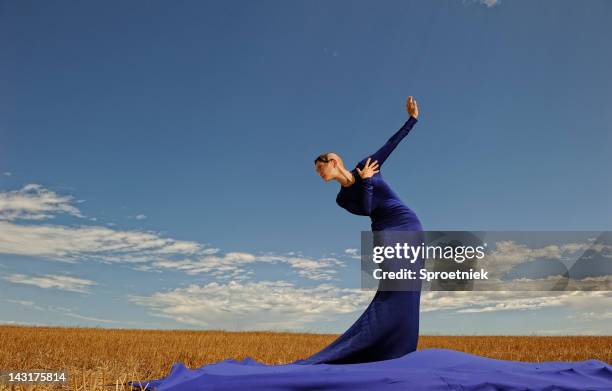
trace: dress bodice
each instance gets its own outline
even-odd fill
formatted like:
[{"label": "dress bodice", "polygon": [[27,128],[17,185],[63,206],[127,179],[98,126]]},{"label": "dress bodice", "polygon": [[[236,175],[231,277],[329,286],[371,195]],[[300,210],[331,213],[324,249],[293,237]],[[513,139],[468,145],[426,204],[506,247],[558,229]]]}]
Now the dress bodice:
[{"label": "dress bodice", "polygon": [[[351,186],[341,186],[336,198],[336,203],[352,214],[371,217],[372,225],[372,230],[381,230],[398,226],[414,225],[416,229],[420,229],[420,223],[415,213],[403,203],[400,198],[385,181],[382,175],[381,168],[389,155],[395,148],[402,138],[406,136],[417,120],[411,116],[402,127],[377,151],[372,155],[361,160],[351,172],[355,179]],[[378,162],[378,172],[370,178],[362,179],[356,169],[358,167],[362,170],[368,157]]]}]

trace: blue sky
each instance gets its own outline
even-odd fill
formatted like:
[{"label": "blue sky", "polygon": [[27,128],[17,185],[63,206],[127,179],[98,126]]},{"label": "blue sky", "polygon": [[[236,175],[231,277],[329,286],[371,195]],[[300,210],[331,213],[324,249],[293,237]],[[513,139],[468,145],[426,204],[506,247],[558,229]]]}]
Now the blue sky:
[{"label": "blue sky", "polygon": [[[370,229],[370,219],[349,214],[334,203],[339,183],[322,183],[311,162],[322,151],[338,151],[350,166],[377,149],[406,121],[405,98],[413,94],[420,106],[419,122],[385,164],[384,177],[429,230],[612,230],[612,185],[606,175],[612,165],[612,97],[611,4],[606,1],[458,1],[408,1],[367,2],[363,1],[67,2],[4,2],[0,4],[0,255],[1,321],[110,327],[274,329],[343,332],[358,316],[372,295],[349,288],[359,277],[353,249],[359,248],[360,231]],[[611,334],[608,293],[578,293],[561,300],[516,293],[497,293],[483,299],[492,310],[463,313],[473,300],[454,298],[454,306],[434,306],[447,299],[432,295],[423,300],[422,333],[578,333]],[[495,304],[519,299],[542,304],[503,311]]]}]

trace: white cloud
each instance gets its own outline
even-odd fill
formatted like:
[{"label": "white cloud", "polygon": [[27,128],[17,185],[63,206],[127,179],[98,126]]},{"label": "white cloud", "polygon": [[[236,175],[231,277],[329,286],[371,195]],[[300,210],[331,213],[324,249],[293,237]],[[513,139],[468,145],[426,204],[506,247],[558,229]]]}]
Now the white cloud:
[{"label": "white cloud", "polygon": [[20,325],[29,326],[53,326],[53,325],[45,323],[29,322],[20,321],[6,320],[0,320],[0,324]]},{"label": "white cloud", "polygon": [[510,270],[517,265],[538,259],[577,260],[577,256],[569,256],[580,251],[591,250],[601,252],[607,249],[609,250],[609,246],[601,245],[594,245],[588,242],[582,243],[567,243],[559,245],[553,244],[538,248],[530,248],[523,244],[517,243],[511,240],[502,240],[495,243],[495,248],[488,253],[482,261],[482,265],[488,270],[494,272],[499,275]]},{"label": "white cloud", "polygon": [[[301,329],[315,322],[335,320],[338,315],[365,310],[376,292],[341,288],[328,284],[303,289],[285,281],[236,282],[232,281],[225,284],[213,283],[201,286],[193,285],[147,296],[129,296],[130,301],[150,309],[152,315],[171,319],[181,323],[208,328],[239,329]],[[612,292],[423,292],[421,298],[421,313],[440,311],[469,314],[486,313],[505,311],[534,311],[550,308],[565,308],[571,311],[581,311],[588,314],[595,314],[608,307],[612,298]],[[608,312],[598,318],[610,318]]]},{"label": "white cloud", "polygon": [[[157,323],[133,321],[120,321],[111,319],[107,319],[83,315],[70,308],[58,306],[48,306],[44,308],[31,301],[27,300],[5,299],[5,301],[22,306],[50,313],[54,315],[58,315],[84,320],[91,322],[105,323],[120,324],[144,326],[167,326],[167,323]],[[6,321],[0,320],[0,323],[2,323],[36,325],[48,325],[46,324],[15,321]]]},{"label": "white cloud", "polygon": [[95,281],[64,275],[49,274],[40,276],[33,276],[18,273],[14,274],[5,274],[1,276],[4,280],[14,283],[32,285],[46,289],[57,289],[81,293],[89,293],[88,288],[93,285],[98,285]]},{"label": "white cloud", "polygon": [[38,310],[45,311],[45,309],[41,307],[36,305],[34,302],[25,300],[24,300],[5,299],[6,302],[8,302],[22,306],[27,307]]},{"label": "white cloud", "polygon": [[480,0],[480,2],[488,7],[488,8],[493,7],[500,4],[501,2],[501,0]]},{"label": "white cloud", "polygon": [[203,327],[239,330],[245,328],[252,330],[259,329],[292,329],[299,328],[317,321],[330,320],[338,315],[363,310],[374,296],[374,292],[355,289],[343,289],[325,283],[311,288],[297,287],[288,282],[282,281],[239,282],[231,281],[226,284],[212,283],[201,286],[195,284],[165,292],[159,292],[147,297],[130,295],[129,300],[139,305],[149,308],[153,315],[172,319],[178,322]]},{"label": "white cloud", "polygon": [[437,291],[435,292],[423,292],[421,298],[421,312],[427,312],[451,310],[460,313],[476,313],[521,310],[536,310],[553,307],[561,308],[566,307],[573,309],[599,311],[603,308],[609,308],[612,298],[612,292],[608,291],[586,292],[582,291],[564,292],[523,292],[501,291],[496,292],[488,291],[463,291],[447,292]]},{"label": "white cloud", "polygon": [[93,322],[108,323],[119,323],[118,321],[107,319],[98,318],[94,317],[86,316],[76,313],[69,309],[63,309],[60,311],[63,315],[79,319]]},{"label": "white cloud", "polygon": [[346,265],[341,261],[334,258],[326,258],[314,259],[303,257],[299,257],[267,254],[263,255],[258,255],[242,252],[229,252],[222,255],[207,255],[194,259],[172,260],[158,260],[151,263],[152,267],[184,271],[188,275],[204,274],[225,279],[234,279],[242,277],[251,271],[245,269],[245,265],[251,265],[257,262],[266,263],[285,263],[292,267],[300,277],[315,280],[332,280],[337,272],[336,267],[345,267]]},{"label": "white cloud", "polygon": [[102,226],[83,226],[73,227],[58,225],[20,225],[9,222],[0,221],[0,253],[43,257],[56,260],[71,262],[90,259],[97,259],[109,262],[146,262],[155,259],[155,255],[178,254],[196,254],[202,246],[195,242],[174,240],[169,238],[163,238],[154,233],[135,231],[121,231]]},{"label": "white cloud", "polygon": [[570,319],[583,322],[583,321],[600,320],[608,320],[608,319],[612,320],[612,312],[609,307],[604,310],[596,312],[590,311],[592,312],[583,312],[570,315],[567,317]]},{"label": "white cloud", "polygon": [[138,220],[142,220],[147,218],[147,216],[143,214],[139,214],[134,217]]},{"label": "white cloud", "polygon": [[53,218],[55,213],[64,213],[78,217],[84,217],[78,209],[71,205],[74,201],[73,197],[69,196],[61,196],[37,184],[28,184],[19,190],[0,193],[0,220],[41,220]]},{"label": "white cloud", "polygon": [[486,6],[487,8],[491,8],[501,4],[501,0],[463,0],[463,2],[464,4],[469,3],[477,3]]},{"label": "white cloud", "polygon": [[4,172],[3,175],[7,176],[11,176],[13,174],[10,172]]},{"label": "white cloud", "polygon": [[361,259],[361,257],[360,250],[354,248],[344,249],[344,254],[348,255],[350,258],[355,259]]},{"label": "white cloud", "polygon": [[[495,291],[529,292],[538,291],[607,291],[612,290],[612,275],[606,275],[594,277],[586,277],[582,279],[569,278],[559,274],[537,279],[524,278],[500,279],[499,276],[490,276],[486,279],[470,281],[471,285],[471,290],[478,292]],[[444,281],[449,284],[452,280],[435,280],[423,282],[423,291],[438,291],[447,289],[439,289],[437,288],[444,285],[439,282]],[[486,270],[491,271],[488,267]]]},{"label": "white cloud", "polygon": [[[73,263],[91,260],[107,263],[130,263],[142,271],[152,271],[163,269],[181,270],[190,275],[205,273],[220,280],[249,278],[254,271],[245,269],[245,265],[251,265],[255,263],[286,263],[301,277],[314,280],[334,280],[337,266],[344,267],[344,263],[334,258],[327,257],[316,259],[301,256],[265,254],[259,255],[241,252],[228,252],[223,255],[218,255],[221,249],[209,247],[196,242],[165,238],[156,233],[131,230],[119,230],[104,226],[72,226],[47,224],[27,225],[14,222],[0,220],[0,253],[40,257],[47,259]],[[64,212],[80,216],[80,212],[70,204],[75,200],[69,196],[61,196],[38,185],[28,185],[18,191],[0,193],[0,214],[10,218],[4,220],[25,219],[41,219],[51,217],[51,212]],[[146,215],[138,215],[141,220]]]},{"label": "white cloud", "polygon": [[[270,263],[285,263],[292,267],[299,276],[314,280],[332,280],[337,272],[337,267],[344,267],[345,263],[334,258],[310,259],[312,258],[278,255],[259,255],[241,252],[229,252],[218,256],[219,248],[205,248],[197,242],[176,240],[162,237],[154,233],[137,231],[122,231],[103,226],[83,226],[73,227],[58,225],[22,225],[0,220],[0,253],[42,257],[48,259],[74,263],[89,260],[111,263],[149,263],[148,267],[139,270],[167,269],[180,270],[191,275],[206,273],[214,277],[229,279],[247,275],[248,271],[244,267],[255,262]],[[179,260],[168,258],[170,256],[187,256],[188,258]]]}]

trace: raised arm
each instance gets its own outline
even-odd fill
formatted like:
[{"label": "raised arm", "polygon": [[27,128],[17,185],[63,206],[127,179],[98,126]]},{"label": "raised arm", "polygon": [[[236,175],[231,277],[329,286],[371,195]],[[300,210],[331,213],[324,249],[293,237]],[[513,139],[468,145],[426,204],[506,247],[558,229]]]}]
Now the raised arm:
[{"label": "raised arm", "polygon": [[363,167],[368,157],[371,157],[373,160],[378,162],[379,167],[383,165],[383,164],[391,153],[397,146],[400,142],[410,131],[416,123],[417,119],[411,116],[397,132],[389,138],[387,142],[373,154],[363,159],[358,163],[358,167],[361,168]]},{"label": "raised arm", "polygon": [[416,124],[419,113],[417,103],[412,96],[409,96],[406,103],[406,110],[409,115],[408,119],[404,124],[394,135],[389,138],[387,142],[372,155],[366,157],[359,162],[357,166],[362,169],[366,161],[370,156],[373,161],[378,162],[378,166],[381,167],[391,153],[405,136],[409,133],[413,126]]}]

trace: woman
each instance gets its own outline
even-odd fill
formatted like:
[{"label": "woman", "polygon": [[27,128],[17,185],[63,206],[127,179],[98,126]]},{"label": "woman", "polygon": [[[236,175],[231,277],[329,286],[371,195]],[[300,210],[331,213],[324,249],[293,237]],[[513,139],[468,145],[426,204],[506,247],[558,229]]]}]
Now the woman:
[{"label": "woman", "polygon": [[[326,348],[306,359],[295,361],[296,364],[340,364],[359,363],[397,358],[416,350],[418,340],[420,290],[401,291],[384,289],[382,279],[376,294],[365,311],[350,328]],[[356,215],[370,216],[372,231],[422,231],[422,226],[416,214],[402,202],[400,198],[383,179],[380,170],[391,153],[416,124],[419,113],[416,100],[409,96],[406,103],[406,108],[409,118],[401,128],[381,147],[372,155],[361,160],[352,171],[346,169],[340,156],[332,151],[320,155],[314,160],[316,171],[324,181],[337,180],[341,186],[336,201],[339,206]],[[384,271],[392,271],[399,263],[391,260],[382,264]],[[382,235],[375,236],[376,245],[393,245]],[[417,268],[422,264],[421,260],[412,266]],[[415,240],[420,241],[420,236],[413,236]]]},{"label": "woman", "polygon": [[[167,377],[143,382],[131,381],[127,383],[137,389],[165,391],[244,390],[257,391],[334,390],[338,391],[403,390],[543,390],[608,390],[612,380],[612,366],[597,360],[587,360],[579,362],[522,362],[491,359],[448,349],[423,349],[416,351],[418,339],[420,289],[392,290],[381,281],[374,297],[365,311],[349,329],[324,349],[305,359],[282,365],[268,365],[247,357],[240,361],[229,359],[191,369],[180,363],[174,363]],[[374,244],[393,244],[389,239],[400,231],[411,231],[410,240],[421,241],[423,237],[421,224],[415,213],[406,206],[384,181],[379,171],[391,153],[417,122],[418,110],[416,101],[409,96],[406,107],[410,119],[373,155],[361,160],[352,171],[346,169],[339,155],[330,152],[319,156],[315,161],[317,173],[326,181],[337,180],[341,186],[336,201],[340,206],[357,215],[370,216],[372,231],[383,234],[374,238]],[[387,266],[385,260],[380,267],[392,271],[400,263],[391,261]],[[423,267],[421,259],[413,264],[417,268]]]}]

